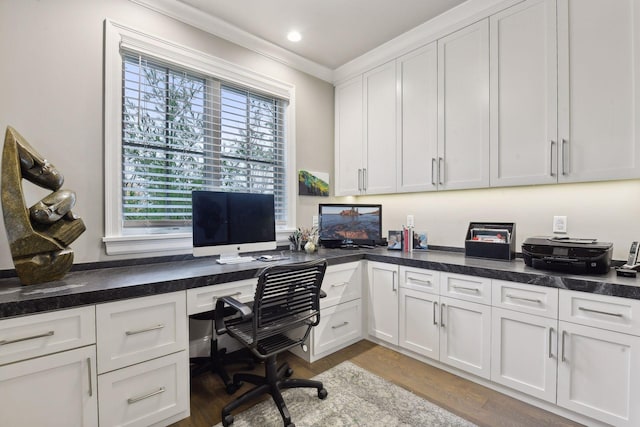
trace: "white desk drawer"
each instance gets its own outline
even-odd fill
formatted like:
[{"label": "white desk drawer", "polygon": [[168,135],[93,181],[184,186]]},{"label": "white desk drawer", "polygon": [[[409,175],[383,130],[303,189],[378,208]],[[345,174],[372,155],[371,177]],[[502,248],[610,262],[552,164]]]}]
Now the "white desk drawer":
[{"label": "white desk drawer", "polygon": [[361,298],[361,291],[360,262],[342,264],[328,267],[322,284],[322,290],[328,295],[320,300],[321,308],[325,308],[336,305],[336,304]]},{"label": "white desk drawer", "polygon": [[333,352],[344,344],[362,337],[362,321],[361,300],[355,300],[321,310],[321,323],[313,329],[313,352],[316,357]]},{"label": "white desk drawer", "polygon": [[98,356],[98,373],[103,373],[185,349],[187,340],[187,321],[185,297],[185,292],[171,293],[101,304],[96,307]]},{"label": "white desk drawer", "polygon": [[491,279],[466,275],[442,272],[440,276],[441,280],[441,287],[440,294],[448,297],[490,305],[491,303]]},{"label": "white desk drawer", "polygon": [[558,315],[558,289],[500,280],[492,280],[492,305],[496,307],[557,319]]},{"label": "white desk drawer", "polygon": [[98,390],[100,398],[99,417],[100,427],[119,426],[135,427],[152,425],[180,413],[188,417],[189,393],[189,373],[187,360],[189,355],[184,351],[176,353],[99,376],[98,381]]},{"label": "white desk drawer", "polygon": [[583,292],[564,290],[560,290],[559,319],[569,322],[640,336],[640,300],[594,294]]},{"label": "white desk drawer", "polygon": [[195,314],[214,310],[217,299],[224,296],[231,296],[244,303],[253,301],[258,278],[232,282],[191,289],[187,290],[187,312],[189,316]]},{"label": "white desk drawer", "polygon": [[399,287],[402,288],[415,290],[420,292],[424,292],[432,294],[438,294],[440,290],[440,272],[431,270],[409,267],[400,267],[400,280]]},{"label": "white desk drawer", "polygon": [[95,310],[94,306],[83,307],[13,318],[0,321],[0,365],[93,344],[96,342],[95,321]]}]

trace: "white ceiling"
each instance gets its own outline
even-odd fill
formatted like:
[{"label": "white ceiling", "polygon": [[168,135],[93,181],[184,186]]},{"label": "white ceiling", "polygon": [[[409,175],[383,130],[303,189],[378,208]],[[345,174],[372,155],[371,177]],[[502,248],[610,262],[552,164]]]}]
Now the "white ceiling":
[{"label": "white ceiling", "polygon": [[[239,29],[330,69],[335,69],[376,47],[464,2],[466,0],[177,0],[208,15],[219,19]],[[287,40],[286,33],[293,29],[299,31],[303,38],[300,42],[294,43]]]}]

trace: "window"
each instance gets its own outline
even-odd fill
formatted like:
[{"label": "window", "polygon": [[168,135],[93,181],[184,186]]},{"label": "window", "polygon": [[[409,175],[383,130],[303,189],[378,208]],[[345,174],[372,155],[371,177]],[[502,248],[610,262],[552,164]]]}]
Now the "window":
[{"label": "window", "polygon": [[198,189],[268,193],[275,194],[277,227],[284,233],[288,232],[295,217],[293,187],[287,184],[287,176],[291,176],[292,165],[287,160],[293,158],[292,117],[293,87],[198,52],[145,35],[107,21],[105,61],[105,171],[106,235],[104,239],[109,254],[191,250],[191,191]]}]

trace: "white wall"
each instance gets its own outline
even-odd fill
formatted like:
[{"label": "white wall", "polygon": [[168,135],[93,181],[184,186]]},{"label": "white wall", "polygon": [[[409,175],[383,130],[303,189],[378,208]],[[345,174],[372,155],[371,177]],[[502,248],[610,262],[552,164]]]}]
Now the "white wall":
[{"label": "white wall", "polygon": [[[297,167],[312,170],[329,171],[333,161],[333,87],[328,83],[292,69],[277,62],[125,0],[0,0],[0,127],[2,142],[7,124],[12,126],[65,175],[64,187],[75,191],[78,198],[74,212],[83,218],[88,229],[71,246],[74,251],[76,264],[108,260],[101,240],[104,234],[103,121],[103,37],[105,18],[202,51],[296,85],[296,111]],[[0,270],[13,268],[4,226],[0,226]],[[29,205],[47,193],[25,182],[25,192]]]}]

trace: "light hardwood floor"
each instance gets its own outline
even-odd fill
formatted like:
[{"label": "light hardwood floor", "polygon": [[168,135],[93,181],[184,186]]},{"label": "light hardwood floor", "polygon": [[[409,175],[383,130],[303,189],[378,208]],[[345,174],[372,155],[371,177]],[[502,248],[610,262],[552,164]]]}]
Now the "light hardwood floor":
[{"label": "light hardwood floor", "polygon": [[[282,363],[285,359],[294,370],[294,377],[310,378],[343,361],[348,360],[480,426],[501,427],[579,426],[579,424],[527,404],[477,384],[471,382],[371,342],[364,340],[311,364],[289,353],[279,359]],[[221,408],[235,397],[227,395],[219,378],[209,373],[191,379],[191,417],[172,425],[175,427],[210,427],[220,422]],[[236,395],[243,393],[251,385],[245,385]],[[255,369],[259,372],[263,369],[259,366]]]}]

